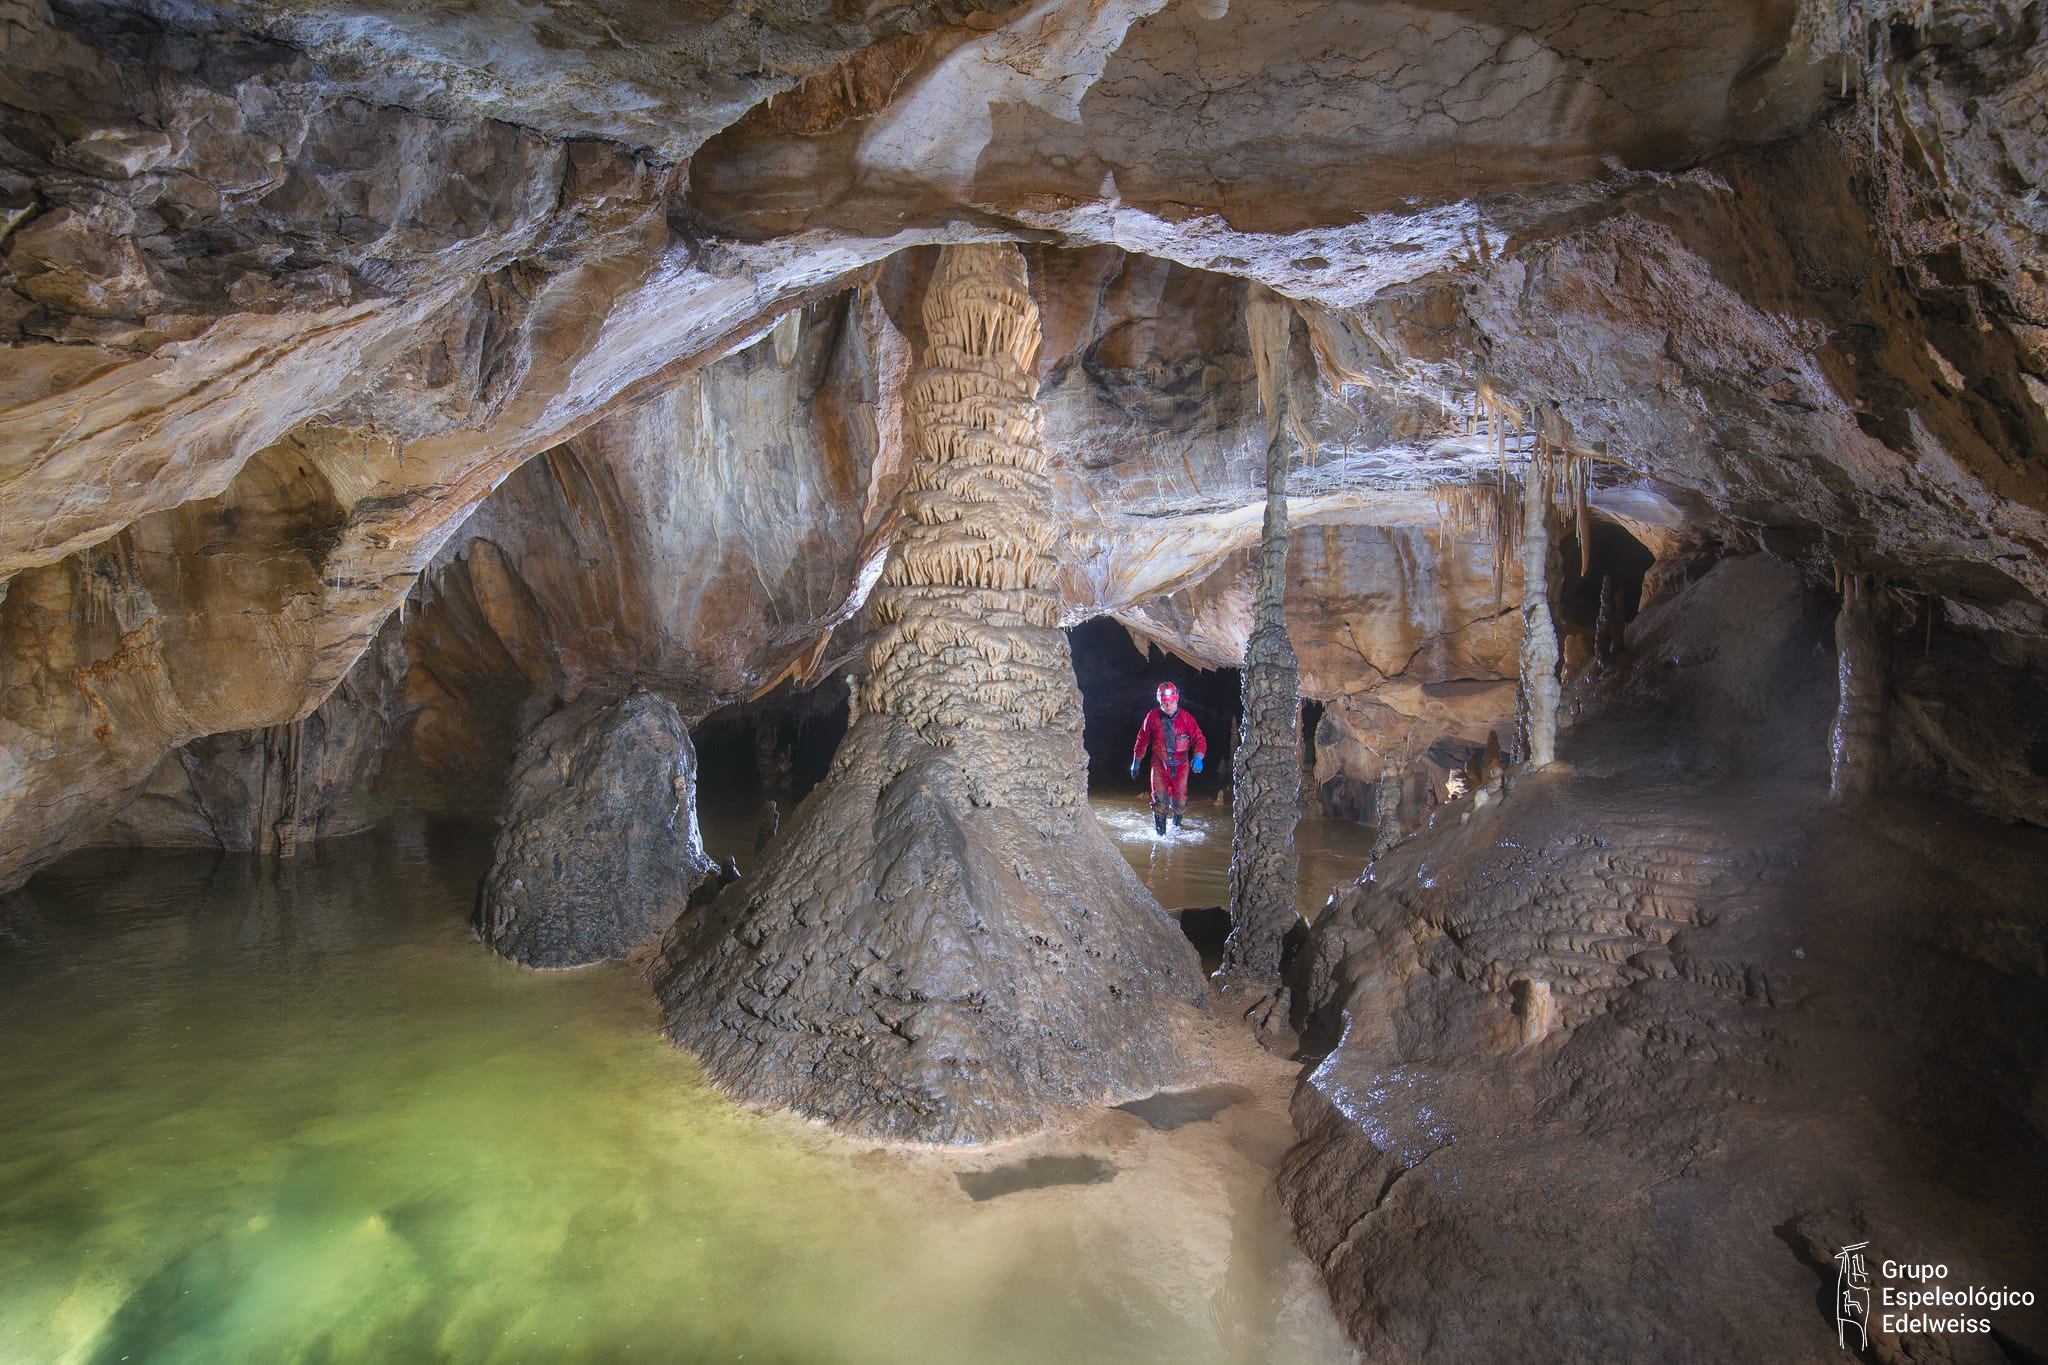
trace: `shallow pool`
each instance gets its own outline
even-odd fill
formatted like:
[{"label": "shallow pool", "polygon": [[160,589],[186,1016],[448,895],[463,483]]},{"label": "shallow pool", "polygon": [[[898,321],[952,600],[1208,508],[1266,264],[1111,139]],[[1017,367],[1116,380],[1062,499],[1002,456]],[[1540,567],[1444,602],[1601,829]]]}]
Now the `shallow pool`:
[{"label": "shallow pool", "polygon": [[[293,862],[155,853],[85,853],[50,870],[0,915],[0,1360],[11,1362],[699,1362],[1324,1362],[1349,1356],[1269,1191],[1268,1165],[1287,1141],[1277,1102],[1238,1105],[1169,1131],[1110,1110],[1063,1138],[1006,1155],[861,1150],[798,1121],[747,1113],[707,1090],[691,1060],[661,1042],[645,984],[624,967],[542,975],[493,958],[469,935],[468,916],[487,850],[474,835],[391,832],[327,844]],[[1037,1156],[1089,1162],[1090,1180],[1055,1184],[961,1180],[962,1172]]]},{"label": "shallow pool", "polygon": [[[1228,905],[1232,827],[1231,808],[1209,802],[1190,803],[1180,828],[1169,827],[1165,835],[1155,834],[1148,799],[1143,793],[1096,790],[1090,793],[1090,806],[1135,871],[1164,907],[1171,909]],[[1297,828],[1296,842],[1300,858],[1298,908],[1305,919],[1313,920],[1325,905],[1333,889],[1356,882],[1370,856],[1375,831],[1356,822],[1304,816]]]}]

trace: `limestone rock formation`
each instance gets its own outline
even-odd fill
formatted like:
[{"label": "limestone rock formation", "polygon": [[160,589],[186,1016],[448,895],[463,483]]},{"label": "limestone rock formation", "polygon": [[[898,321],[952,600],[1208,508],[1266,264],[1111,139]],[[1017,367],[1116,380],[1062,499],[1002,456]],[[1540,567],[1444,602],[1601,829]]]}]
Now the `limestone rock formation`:
[{"label": "limestone rock formation", "polygon": [[1044,1125],[1060,1107],[1144,1093],[1187,1073],[1183,1013],[1202,991],[1195,953],[1108,842],[1084,803],[1079,701],[1054,599],[1046,475],[1032,367],[1040,335],[1021,257],[1012,248],[960,247],[943,252],[923,306],[928,345],[908,400],[918,448],[905,508],[873,605],[875,631],[856,718],[824,783],[799,806],[753,874],[677,924],[664,943],[656,980],[668,1038],[697,1055],[720,1086],[749,1101],[790,1107],[867,1137],[981,1141]]},{"label": "limestone rock formation", "polygon": [[1266,420],[1265,505],[1258,551],[1252,627],[1244,651],[1242,724],[1232,766],[1234,819],[1230,871],[1230,904],[1233,926],[1218,977],[1221,995],[1242,1013],[1258,1016],[1261,1027],[1286,1018],[1280,979],[1283,942],[1299,920],[1295,904],[1300,865],[1294,839],[1299,815],[1300,673],[1285,614],[1288,538],[1286,489],[1290,457],[1295,313],[1284,301],[1263,288],[1255,290],[1248,319]]},{"label": "limestone rock formation", "polygon": [[[1724,565],[1646,618],[1647,672],[1563,739],[1568,764],[1517,780],[1506,796],[1396,848],[1317,922],[1300,982],[1321,1061],[1296,1094],[1301,1142],[1281,1173],[1281,1190],[1354,1338],[1374,1357],[1839,1359],[1830,1304],[1833,1248],[1867,1237],[1882,1257],[1937,1244],[1957,1283],[2038,1280],[2048,1185],[2032,1159],[2043,1138],[2044,914],[2036,889],[2048,866],[2042,835],[1921,803],[1826,804],[1826,604],[1785,566],[1760,557]],[[2004,1359],[2042,1349],[2048,1321],[2038,1310],[1997,1316],[2002,1339],[1872,1334],[1878,1358]],[[1741,748],[1725,742],[1743,728],[1766,733]]]},{"label": "limestone rock formation", "polygon": [[541,723],[521,744],[508,784],[501,825],[478,907],[478,930],[493,949],[528,966],[560,969],[619,959],[656,941],[683,910],[693,890],[716,869],[705,853],[697,822],[697,765],[690,738],[672,700],[642,688],[608,705],[595,697],[566,708]]}]

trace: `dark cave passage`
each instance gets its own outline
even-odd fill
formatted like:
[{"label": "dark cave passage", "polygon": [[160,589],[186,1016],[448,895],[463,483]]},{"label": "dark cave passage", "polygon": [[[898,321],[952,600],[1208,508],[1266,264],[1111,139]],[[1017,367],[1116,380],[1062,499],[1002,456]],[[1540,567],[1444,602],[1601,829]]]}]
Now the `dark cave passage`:
[{"label": "dark cave passage", "polygon": [[1090,790],[1141,790],[1143,775],[1134,782],[1129,773],[1132,748],[1140,723],[1155,704],[1154,691],[1161,682],[1172,682],[1180,690],[1182,707],[1200,724],[1209,748],[1203,773],[1190,777],[1189,803],[1214,800],[1218,792],[1227,792],[1231,782],[1229,761],[1241,715],[1240,675],[1237,669],[1204,670],[1156,650],[1141,654],[1125,627],[1110,617],[1096,617],[1067,631],[1083,705],[1083,741],[1088,756]]}]

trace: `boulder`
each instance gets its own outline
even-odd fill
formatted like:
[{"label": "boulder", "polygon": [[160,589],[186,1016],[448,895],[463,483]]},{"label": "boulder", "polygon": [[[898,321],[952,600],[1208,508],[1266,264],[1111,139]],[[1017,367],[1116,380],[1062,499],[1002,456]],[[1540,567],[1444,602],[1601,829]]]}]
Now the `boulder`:
[{"label": "boulder", "polygon": [[478,930],[494,950],[530,967],[567,968],[620,959],[659,938],[688,902],[691,892],[716,869],[704,851],[696,816],[697,760],[681,716],[671,700],[638,689],[620,701],[571,705],[542,722],[523,740],[510,777],[501,827],[479,905]]}]

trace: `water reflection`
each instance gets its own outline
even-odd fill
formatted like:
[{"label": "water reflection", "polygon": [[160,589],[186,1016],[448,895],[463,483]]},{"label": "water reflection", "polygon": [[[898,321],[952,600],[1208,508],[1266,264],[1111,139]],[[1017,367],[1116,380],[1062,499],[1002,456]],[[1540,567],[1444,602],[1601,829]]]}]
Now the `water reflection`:
[{"label": "water reflection", "polygon": [[645,984],[621,967],[552,975],[521,970],[482,951],[466,927],[487,847],[476,835],[396,833],[328,844],[292,863],[158,853],[78,856],[36,880],[0,941],[0,1242],[0,1361],[734,1361],[827,1365],[911,1361],[1330,1361],[1347,1355],[1245,1140],[1214,1136],[1219,1125],[1252,1122],[1242,1106],[1168,1133],[1115,1114],[1114,1178],[970,1199],[957,1181],[960,1157],[861,1152],[800,1123],[745,1113],[707,1090],[690,1060],[661,1043]]},{"label": "water reflection", "polygon": [[[1189,804],[1182,828],[1155,834],[1148,801],[1143,794],[1097,789],[1089,797],[1098,818],[1136,872],[1162,905],[1170,909],[1228,905],[1232,824],[1230,807],[1205,802]],[[1301,871],[1297,904],[1304,917],[1312,920],[1322,909],[1333,889],[1355,882],[1370,856],[1374,831],[1354,822],[1304,817],[1296,829]]]}]

